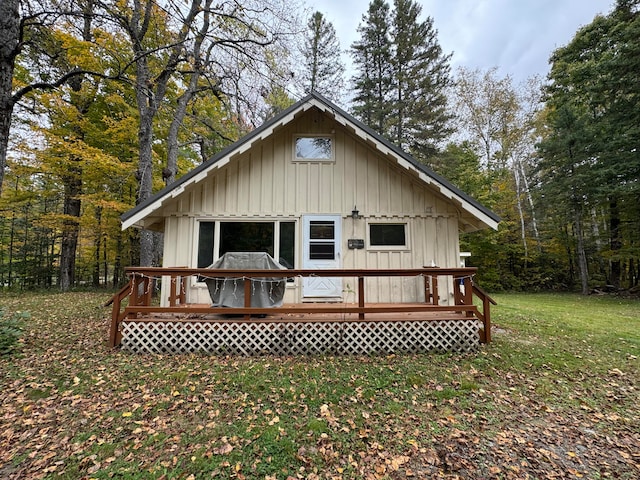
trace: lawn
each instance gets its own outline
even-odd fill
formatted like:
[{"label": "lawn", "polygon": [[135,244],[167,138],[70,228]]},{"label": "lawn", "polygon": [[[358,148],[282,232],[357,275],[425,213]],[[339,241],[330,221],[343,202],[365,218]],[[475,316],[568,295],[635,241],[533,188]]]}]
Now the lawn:
[{"label": "lawn", "polygon": [[244,357],[132,355],[106,348],[110,310],[101,306],[109,297],[104,293],[44,293],[15,295],[3,293],[0,302],[6,313],[30,311],[18,353],[0,358],[0,478],[190,479],[217,478],[288,480],[298,479],[513,478],[640,478],[640,301],[615,298],[549,294],[529,295],[509,294],[495,295],[493,343],[472,354],[444,354],[371,357]]}]

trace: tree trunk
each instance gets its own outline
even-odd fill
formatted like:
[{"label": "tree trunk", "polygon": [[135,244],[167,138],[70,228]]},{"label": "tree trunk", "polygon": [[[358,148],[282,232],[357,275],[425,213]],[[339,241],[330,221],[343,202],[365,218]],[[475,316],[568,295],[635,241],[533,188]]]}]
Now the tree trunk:
[{"label": "tree trunk", "polygon": [[16,232],[16,217],[15,208],[12,208],[11,213],[10,232],[8,250],[8,276],[7,281],[8,287],[12,287],[13,281],[13,272],[14,266],[13,262],[14,252],[14,247]]},{"label": "tree trunk", "polygon": [[81,206],[80,196],[82,192],[82,169],[76,166],[64,180],[65,188],[63,209],[66,217],[63,224],[63,228],[60,255],[60,278],[59,282],[61,291],[68,291],[75,281],[75,260],[77,248],[79,231],[79,221]]},{"label": "tree trunk", "polygon": [[[2,192],[2,187],[8,152],[8,148],[11,119],[13,108],[13,103],[10,99],[0,98],[0,195]],[[0,67],[0,83],[4,83],[3,77],[7,74]],[[4,88],[0,85],[0,89]],[[1,92],[0,97],[2,97]]]},{"label": "tree trunk", "polygon": [[121,231],[118,231],[117,235],[116,244],[116,255],[114,260],[112,282],[113,287],[116,288],[120,286],[123,277],[122,274],[122,254],[123,242],[122,238],[123,236]]},{"label": "tree trunk", "polygon": [[[1,247],[0,252],[0,285],[5,285],[5,271],[6,267],[5,260],[5,249]],[[0,240],[4,247],[5,233],[5,229],[7,225],[6,220],[9,220],[3,216],[0,220]]]},{"label": "tree trunk", "polygon": [[0,193],[1,195],[7,158],[10,127],[13,110],[15,102],[12,96],[13,78],[16,56],[18,52],[20,37],[20,27],[19,0],[1,0],[0,5]]},{"label": "tree trunk", "polygon": [[531,224],[536,242],[537,249],[538,253],[542,253],[542,247],[539,233],[537,224],[537,220],[536,211],[533,199],[531,192],[527,175],[522,162],[519,162],[520,168],[521,173],[524,184],[524,189],[526,196],[531,212]]},{"label": "tree trunk", "polygon": [[[63,206],[65,217],[63,227],[60,257],[60,289],[67,292],[71,286],[75,284],[76,259],[81,211],[81,197],[83,189],[83,175],[82,158],[76,157],[71,159],[68,175],[64,175],[62,179],[65,187],[64,202]],[[69,82],[72,91],[71,102],[80,117],[86,115],[93,100],[93,97],[87,97],[82,93],[83,77],[79,75]],[[93,1],[87,1],[83,8],[83,41],[91,41],[91,27],[93,7]],[[84,136],[83,127],[76,127],[76,133],[81,140]]]},{"label": "tree trunk", "polygon": [[578,256],[578,265],[581,283],[581,293],[586,296],[589,292],[588,283],[588,266],[584,243],[584,236],[582,220],[582,212],[576,212],[575,217],[575,232],[577,239],[577,243],[576,252]]},{"label": "tree trunk", "polygon": [[185,117],[188,104],[193,97],[196,89],[199,76],[197,73],[192,74],[189,86],[185,92],[178,98],[176,110],[172,119],[167,138],[167,164],[163,174],[163,178],[167,186],[173,183],[177,174],[178,148],[178,136],[180,127]]},{"label": "tree trunk", "polygon": [[[148,108],[142,112],[138,137],[139,141],[139,152],[138,173],[137,171],[139,186],[137,200],[137,205],[142,203],[152,195],[152,143],[153,139],[152,128],[153,118],[155,112],[151,113]],[[140,231],[140,266],[152,266],[153,252],[154,245],[152,232],[147,230]]]},{"label": "tree trunk", "polygon": [[620,236],[620,227],[621,223],[618,203],[616,197],[612,196],[609,203],[610,223],[610,246],[612,257],[610,264],[610,284],[618,288],[621,286],[621,262],[619,257],[619,253],[622,247],[622,240]]},{"label": "tree trunk", "polygon": [[515,187],[516,204],[520,222],[521,237],[523,245],[525,261],[528,261],[528,246],[526,236],[526,228],[524,215],[524,211],[522,206],[521,195],[521,186],[520,175],[521,171],[519,165],[519,161],[515,161],[512,170],[514,177]]},{"label": "tree trunk", "polygon": [[25,287],[28,280],[27,277],[27,263],[28,265],[27,258],[28,246],[30,245],[29,238],[29,216],[31,203],[27,202],[24,208],[24,235],[22,241],[24,248],[22,248],[22,256],[21,281],[20,288],[22,291]]},{"label": "tree trunk", "polygon": [[100,287],[100,274],[101,252],[102,234],[101,236],[102,224],[101,226],[102,208],[97,206],[95,210],[96,223],[97,227],[94,236],[94,262],[92,283],[95,288]]}]

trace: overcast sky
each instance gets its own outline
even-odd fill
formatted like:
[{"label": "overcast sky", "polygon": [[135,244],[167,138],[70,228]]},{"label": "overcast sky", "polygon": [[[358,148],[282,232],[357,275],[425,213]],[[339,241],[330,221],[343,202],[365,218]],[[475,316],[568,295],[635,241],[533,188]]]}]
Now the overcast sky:
[{"label": "overcast sky", "polygon": [[[613,7],[615,0],[418,0],[422,7],[422,19],[431,16],[438,31],[438,40],[445,53],[453,53],[452,62],[453,69],[460,66],[485,70],[496,66],[501,76],[511,75],[516,84],[534,75],[546,76],[549,70],[548,59],[553,51],[569,42],[580,27],[590,23],[597,14],[608,14]],[[370,0],[306,0],[312,11],[320,11],[335,27],[342,49],[348,49],[358,37],[356,30],[368,8]],[[350,57],[345,56],[345,63],[350,62]],[[388,0],[389,4],[393,5],[393,0]]]}]

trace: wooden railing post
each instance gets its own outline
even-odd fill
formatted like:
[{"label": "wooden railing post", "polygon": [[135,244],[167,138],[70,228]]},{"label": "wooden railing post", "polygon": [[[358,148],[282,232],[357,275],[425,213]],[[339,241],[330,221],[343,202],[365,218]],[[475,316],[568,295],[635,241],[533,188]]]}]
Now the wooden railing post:
[{"label": "wooden railing post", "polygon": [[129,306],[136,306],[141,304],[141,300],[140,287],[144,288],[143,283],[143,277],[135,274],[131,278],[130,282],[131,284],[131,290],[129,302]]},{"label": "wooden railing post", "polygon": [[[470,276],[463,277],[463,282],[464,292],[462,296],[462,301],[464,305],[473,305],[473,291],[472,280]],[[467,316],[473,316],[473,312],[467,310]]]},{"label": "wooden railing post", "polygon": [[123,316],[121,312],[123,300],[128,296],[131,299],[133,288],[133,279],[130,279],[129,283],[127,284],[113,296],[111,301],[112,305],[112,309],[111,322],[109,336],[109,347],[113,348],[119,345],[121,340],[120,325]]},{"label": "wooden railing post", "polygon": [[117,338],[119,326],[119,317],[121,305],[121,300],[118,293],[113,298],[112,308],[112,312],[110,329],[109,338],[109,347],[114,348],[117,344]]},{"label": "wooden railing post", "polygon": [[169,306],[174,306],[176,305],[177,295],[177,283],[179,279],[179,277],[171,276],[170,281]]},{"label": "wooden railing post", "polygon": [[431,283],[432,287],[432,296],[433,300],[432,304],[435,305],[439,305],[439,300],[438,283],[438,279],[437,275],[433,275]]},{"label": "wooden railing post", "polygon": [[144,280],[144,288],[143,292],[142,299],[144,305],[151,305],[152,296],[153,294],[153,290],[155,287],[155,278],[145,277]]},{"label": "wooden railing post", "polygon": [[[365,304],[365,296],[364,277],[360,276],[358,278],[358,305],[360,308],[364,308]],[[364,312],[360,312],[358,316],[359,319],[363,319],[366,317],[365,316]]]},{"label": "wooden railing post", "polygon": [[464,303],[463,300],[458,277],[454,276],[453,279],[453,289],[454,305],[460,305]]},{"label": "wooden railing post", "polygon": [[[251,302],[252,284],[253,280],[252,278],[244,277],[244,308],[251,308]],[[251,320],[251,314],[247,313],[244,318],[247,320]]]},{"label": "wooden railing post", "polygon": [[431,278],[428,274],[423,276],[424,280],[424,293],[425,303],[430,304],[432,304],[432,296],[431,292],[430,279]]},{"label": "wooden railing post", "polygon": [[180,289],[179,296],[180,304],[183,305],[186,303],[186,296],[187,276],[184,275],[180,277]]},{"label": "wooden railing post", "polygon": [[484,295],[483,300],[484,332],[483,339],[480,339],[485,343],[490,343],[492,339],[491,338],[491,328],[490,307],[490,303],[488,297]]},{"label": "wooden railing post", "polygon": [[482,289],[474,284],[472,284],[473,293],[481,299],[483,307],[483,311],[480,317],[484,327],[480,333],[480,339],[481,343],[491,343],[491,323],[490,304],[497,305],[497,302],[492,298]]}]

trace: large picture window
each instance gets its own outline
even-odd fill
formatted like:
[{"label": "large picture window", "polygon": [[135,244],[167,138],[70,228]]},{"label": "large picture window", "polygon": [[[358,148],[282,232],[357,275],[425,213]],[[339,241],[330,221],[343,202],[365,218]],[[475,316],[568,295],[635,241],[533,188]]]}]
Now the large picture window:
[{"label": "large picture window", "polygon": [[369,226],[369,243],[372,248],[408,248],[407,237],[406,224],[402,223],[371,223]]},{"label": "large picture window", "polygon": [[334,158],[332,137],[328,136],[296,136],[294,142],[294,158],[298,161],[332,161]]},{"label": "large picture window", "polygon": [[269,254],[281,264],[288,268],[295,268],[295,222],[279,221],[272,222],[266,221],[241,222],[235,221],[201,221],[199,225],[198,242],[198,255],[197,262],[198,268],[205,268],[209,266],[218,258],[228,252],[264,252]]}]

